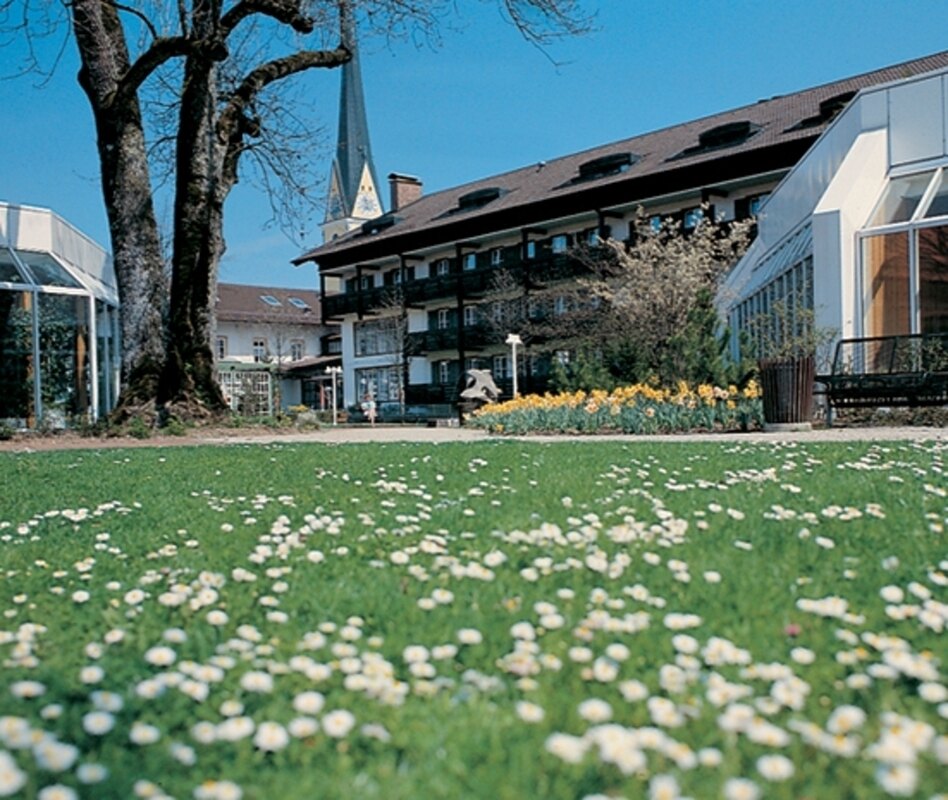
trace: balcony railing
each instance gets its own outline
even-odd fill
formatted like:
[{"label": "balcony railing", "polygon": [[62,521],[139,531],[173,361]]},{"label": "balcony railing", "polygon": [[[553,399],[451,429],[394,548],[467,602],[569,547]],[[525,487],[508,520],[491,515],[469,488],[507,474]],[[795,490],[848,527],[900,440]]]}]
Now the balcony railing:
[{"label": "balcony railing", "polygon": [[434,276],[408,281],[400,287],[374,287],[358,291],[327,295],[323,300],[324,315],[328,318],[376,311],[380,308],[391,305],[400,299],[399,288],[403,290],[405,303],[416,305],[457,296],[459,289],[463,298],[474,299],[508,287],[499,285],[498,277],[505,272],[516,286],[529,286],[532,290],[554,282],[589,274],[589,268],[582,262],[567,254],[554,254],[549,256],[513,264],[458,272],[443,276]]},{"label": "balcony railing", "polygon": [[[457,326],[452,327],[409,333],[411,352],[457,351],[461,332]],[[464,340],[466,349],[476,349],[492,344],[501,344],[503,340],[498,334],[481,325],[474,325],[464,327]]]}]

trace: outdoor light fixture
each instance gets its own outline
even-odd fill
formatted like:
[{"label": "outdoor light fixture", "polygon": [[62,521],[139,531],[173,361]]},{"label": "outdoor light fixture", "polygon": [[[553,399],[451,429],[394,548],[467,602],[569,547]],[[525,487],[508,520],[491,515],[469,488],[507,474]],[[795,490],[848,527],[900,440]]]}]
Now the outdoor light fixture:
[{"label": "outdoor light fixture", "polygon": [[337,424],[337,387],[336,389],[337,376],[342,372],[342,368],[338,366],[328,366],[325,371],[330,377],[331,381],[332,420],[335,427]]},{"label": "outdoor light fixture", "polygon": [[518,334],[510,333],[506,338],[505,343],[511,346],[512,354],[512,373],[513,379],[512,390],[514,399],[518,396],[518,382],[517,347],[523,343],[521,338]]}]

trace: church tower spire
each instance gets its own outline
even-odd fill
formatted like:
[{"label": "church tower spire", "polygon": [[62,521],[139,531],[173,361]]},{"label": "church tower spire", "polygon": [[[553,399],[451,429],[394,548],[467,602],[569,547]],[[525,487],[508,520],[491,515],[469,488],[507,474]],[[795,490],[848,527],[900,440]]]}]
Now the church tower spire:
[{"label": "church tower spire", "polygon": [[354,21],[344,9],[341,24],[344,40],[353,56],[342,68],[338,138],[335,158],[332,165],[326,215],[322,228],[324,241],[329,241],[357,227],[367,220],[376,218],[383,213],[378,182],[372,158]]}]

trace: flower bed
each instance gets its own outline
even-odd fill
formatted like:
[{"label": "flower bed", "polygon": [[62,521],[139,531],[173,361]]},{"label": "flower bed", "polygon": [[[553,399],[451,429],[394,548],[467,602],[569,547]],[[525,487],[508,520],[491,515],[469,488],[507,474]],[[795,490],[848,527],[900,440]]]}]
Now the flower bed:
[{"label": "flower bed", "polygon": [[543,432],[598,433],[602,432],[641,433],[661,433],[700,430],[736,430],[760,426],[762,419],[762,407],[759,387],[753,380],[742,390],[733,385],[727,388],[704,385],[692,387],[682,381],[673,389],[638,384],[619,388],[611,392],[596,390],[588,393],[583,391],[553,395],[527,395],[508,401],[483,407],[468,418],[468,424],[495,432],[519,434]]}]

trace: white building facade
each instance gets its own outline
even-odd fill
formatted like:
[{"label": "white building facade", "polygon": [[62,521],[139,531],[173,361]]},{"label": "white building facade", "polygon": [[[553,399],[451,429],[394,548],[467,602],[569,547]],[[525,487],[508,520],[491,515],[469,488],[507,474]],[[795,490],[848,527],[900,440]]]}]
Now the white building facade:
[{"label": "white building facade", "polygon": [[791,304],[801,297],[812,309],[816,325],[842,338],[948,333],[948,69],[941,69],[862,90],[779,185],[760,209],[758,238],[729,276],[718,299],[734,331],[746,329],[750,321],[780,303]]}]

